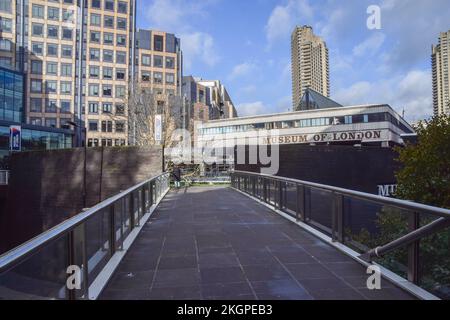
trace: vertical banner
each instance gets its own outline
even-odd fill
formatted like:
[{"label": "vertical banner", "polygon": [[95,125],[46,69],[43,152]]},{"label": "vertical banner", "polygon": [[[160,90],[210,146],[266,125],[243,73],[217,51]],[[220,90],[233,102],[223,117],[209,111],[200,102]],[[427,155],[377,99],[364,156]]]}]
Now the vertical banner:
[{"label": "vertical banner", "polygon": [[155,118],[155,134],[154,132],[155,137],[155,141],[159,143],[161,143],[162,139],[162,115],[156,115]]},{"label": "vertical banner", "polygon": [[10,151],[21,151],[21,126],[13,125],[11,125],[10,128]]}]

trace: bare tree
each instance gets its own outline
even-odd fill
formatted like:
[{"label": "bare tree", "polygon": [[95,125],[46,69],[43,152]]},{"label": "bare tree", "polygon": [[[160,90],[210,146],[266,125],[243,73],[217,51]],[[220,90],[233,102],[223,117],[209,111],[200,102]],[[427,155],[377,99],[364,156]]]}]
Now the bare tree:
[{"label": "bare tree", "polygon": [[[163,94],[158,94],[151,88],[144,86],[139,82],[135,82],[131,87],[129,96],[125,98],[125,104],[128,110],[129,128],[129,138],[130,144],[141,146],[148,146],[160,144],[165,147],[171,147],[172,143],[172,135],[175,129],[183,128],[185,124],[191,122],[186,117],[186,105],[184,99],[179,96]],[[155,138],[155,119],[157,115],[161,115],[162,119],[162,141],[158,142]]]}]

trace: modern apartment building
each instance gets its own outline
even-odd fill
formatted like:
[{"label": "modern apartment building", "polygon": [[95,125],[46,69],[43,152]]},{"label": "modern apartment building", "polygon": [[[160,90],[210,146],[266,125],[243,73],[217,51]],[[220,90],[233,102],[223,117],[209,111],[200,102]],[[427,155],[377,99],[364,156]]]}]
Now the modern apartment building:
[{"label": "modern apartment building", "polygon": [[183,77],[183,94],[190,102],[193,109],[191,113],[195,120],[205,121],[209,120],[233,118],[237,116],[237,112],[229,94],[224,85],[218,80],[205,80],[191,76]]},{"label": "modern apartment building", "polygon": [[291,38],[291,56],[292,88],[293,110],[298,110],[301,98],[304,94],[306,89],[310,88],[326,97],[330,96],[329,66],[328,51],[326,44],[322,39],[314,34],[311,26],[297,26],[292,33]]},{"label": "modern apartment building", "polygon": [[434,113],[435,115],[444,114],[450,114],[450,89],[449,66],[450,44],[450,29],[449,31],[440,33],[439,43],[432,46],[432,67],[433,101]]}]

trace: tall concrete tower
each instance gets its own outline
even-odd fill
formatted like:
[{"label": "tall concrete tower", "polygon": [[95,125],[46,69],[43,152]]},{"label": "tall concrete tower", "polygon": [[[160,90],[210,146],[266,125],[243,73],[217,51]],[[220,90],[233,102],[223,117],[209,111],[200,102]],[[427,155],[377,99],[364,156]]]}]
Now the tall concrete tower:
[{"label": "tall concrete tower", "polygon": [[313,33],[312,27],[308,26],[297,26],[292,33],[291,40],[292,96],[293,104],[293,110],[298,110],[300,101],[306,89],[310,88],[328,98],[330,95],[328,50],[324,41]]},{"label": "tall concrete tower", "polygon": [[432,47],[432,67],[433,101],[434,113],[435,115],[442,114],[450,114],[450,90],[449,65],[450,43],[450,31],[440,33],[438,45]]}]

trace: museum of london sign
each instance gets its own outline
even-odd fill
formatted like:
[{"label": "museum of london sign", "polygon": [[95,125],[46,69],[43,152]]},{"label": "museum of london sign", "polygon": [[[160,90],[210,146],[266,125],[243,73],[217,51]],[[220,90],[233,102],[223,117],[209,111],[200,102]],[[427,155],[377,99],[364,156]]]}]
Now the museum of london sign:
[{"label": "museum of london sign", "polygon": [[369,130],[367,131],[359,131],[337,132],[326,133],[308,134],[289,135],[285,135],[266,137],[260,137],[260,143],[265,144],[286,144],[309,143],[336,142],[349,141],[363,141],[380,140],[382,136],[382,130]]}]

